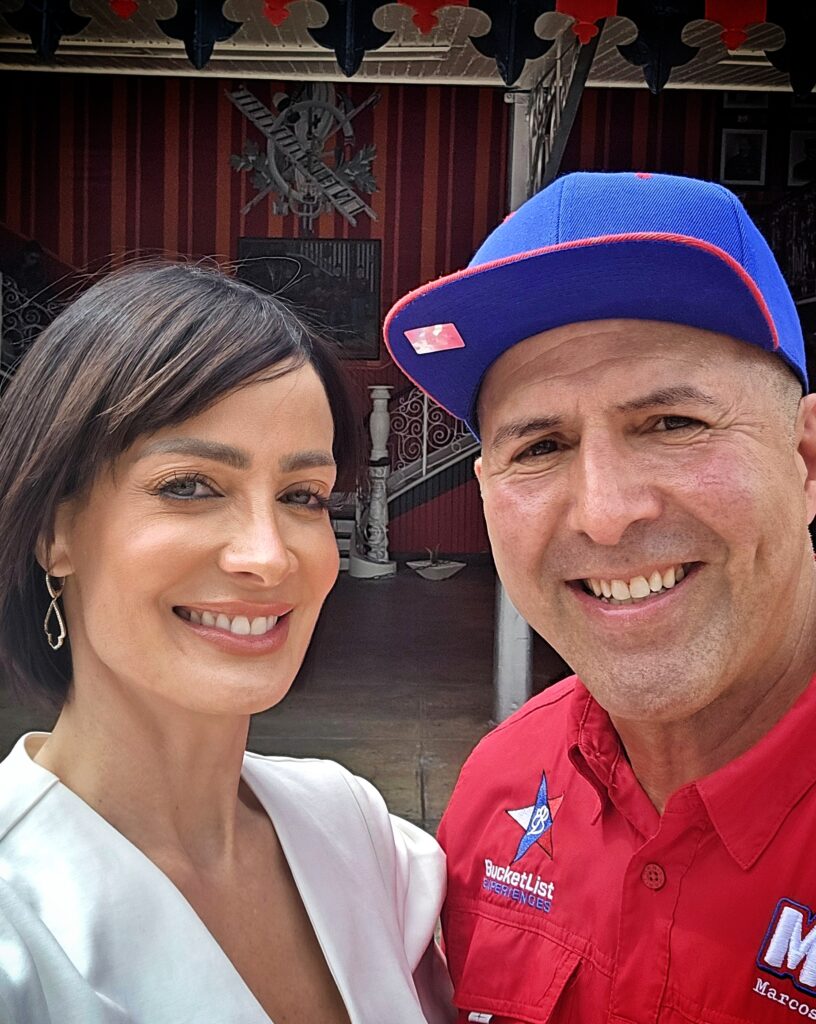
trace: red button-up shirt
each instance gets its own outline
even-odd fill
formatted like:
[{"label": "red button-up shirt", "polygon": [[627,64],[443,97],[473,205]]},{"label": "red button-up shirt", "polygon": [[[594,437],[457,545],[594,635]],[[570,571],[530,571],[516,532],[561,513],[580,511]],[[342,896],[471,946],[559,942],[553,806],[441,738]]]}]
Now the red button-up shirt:
[{"label": "red button-up shirt", "polygon": [[634,776],[610,719],[576,678],[570,678],[533,699],[480,743],[464,767],[438,834],[449,860],[449,890],[442,925],[460,1022],[591,1024],[736,1024],[816,1020],[816,761],[816,680],[791,709],[749,752],[706,778],[680,788],[659,815]]}]

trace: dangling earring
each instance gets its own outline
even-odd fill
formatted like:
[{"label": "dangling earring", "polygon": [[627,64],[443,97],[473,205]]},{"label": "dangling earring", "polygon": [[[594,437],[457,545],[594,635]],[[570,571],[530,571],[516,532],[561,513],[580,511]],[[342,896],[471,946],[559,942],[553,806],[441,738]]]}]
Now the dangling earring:
[{"label": "dangling earring", "polygon": [[[54,650],[60,649],[67,635],[67,628],[57,602],[64,590],[64,582],[56,588],[50,574],[46,570],[45,577],[46,585],[51,601],[44,620],[43,627],[49,646]],[[55,639],[51,634],[49,627],[49,620],[53,614],[56,618],[59,629],[59,634]]]}]

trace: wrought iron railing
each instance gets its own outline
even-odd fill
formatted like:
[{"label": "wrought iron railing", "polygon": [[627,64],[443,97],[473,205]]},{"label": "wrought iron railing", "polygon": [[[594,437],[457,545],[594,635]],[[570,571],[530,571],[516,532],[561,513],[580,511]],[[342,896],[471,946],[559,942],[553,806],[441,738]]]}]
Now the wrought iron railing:
[{"label": "wrought iron railing", "polygon": [[581,47],[572,32],[562,32],[556,39],[553,51],[554,59],[545,73],[530,90],[527,115],[529,124],[529,178],[528,195],[536,194],[546,184],[555,142],[557,138]]},{"label": "wrought iron railing", "polygon": [[19,287],[13,277],[0,274],[0,374],[7,378],[45,327],[47,327],[63,308],[64,304],[58,301],[45,299],[40,296],[30,296]]},{"label": "wrought iron railing", "polygon": [[391,459],[391,472],[387,483],[390,497],[414,480],[424,478],[439,467],[441,461],[449,461],[477,447],[477,443],[464,424],[431,402],[419,388],[414,387],[399,396],[394,402],[390,411],[389,451]]}]

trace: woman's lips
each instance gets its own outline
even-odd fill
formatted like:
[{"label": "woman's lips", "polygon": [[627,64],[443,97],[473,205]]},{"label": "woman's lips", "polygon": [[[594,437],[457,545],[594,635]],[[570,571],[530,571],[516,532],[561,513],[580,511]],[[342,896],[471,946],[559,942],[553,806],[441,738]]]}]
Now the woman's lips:
[{"label": "woman's lips", "polygon": [[190,606],[177,606],[173,610],[177,618],[201,638],[230,653],[257,654],[269,653],[278,649],[284,644],[288,633],[291,608],[282,614],[243,614],[230,616],[225,612]]}]

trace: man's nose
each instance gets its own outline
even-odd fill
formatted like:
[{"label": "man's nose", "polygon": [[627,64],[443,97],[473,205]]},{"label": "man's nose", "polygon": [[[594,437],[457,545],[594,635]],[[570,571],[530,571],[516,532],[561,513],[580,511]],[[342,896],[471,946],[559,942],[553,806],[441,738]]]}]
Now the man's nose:
[{"label": "man's nose", "polygon": [[241,576],[267,586],[275,586],[297,569],[297,559],[272,509],[256,510],[232,524],[231,536],[221,549],[220,560],[221,568],[228,573]]},{"label": "man's nose", "polygon": [[583,442],[572,465],[571,500],[568,521],[570,528],[583,534],[598,545],[611,546],[618,544],[626,531],[633,524],[658,518],[661,511],[661,502],[653,476],[638,457],[624,442],[608,438]]}]

